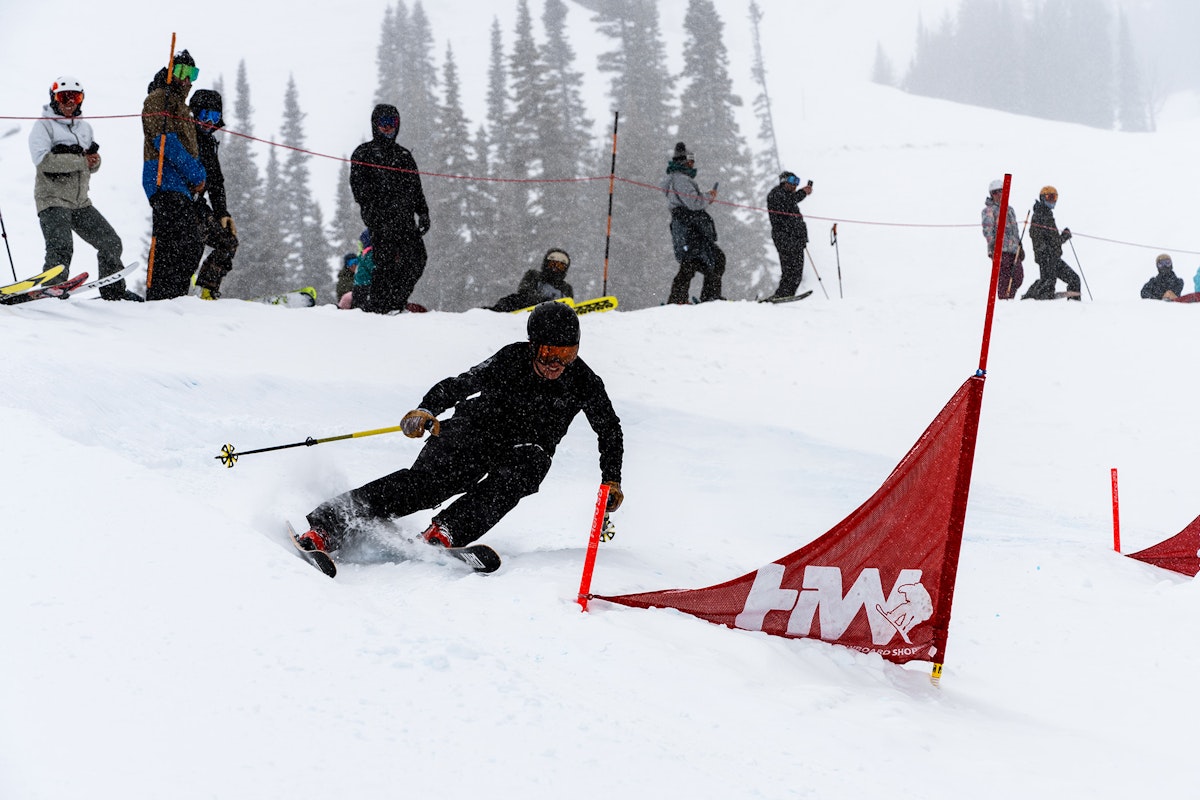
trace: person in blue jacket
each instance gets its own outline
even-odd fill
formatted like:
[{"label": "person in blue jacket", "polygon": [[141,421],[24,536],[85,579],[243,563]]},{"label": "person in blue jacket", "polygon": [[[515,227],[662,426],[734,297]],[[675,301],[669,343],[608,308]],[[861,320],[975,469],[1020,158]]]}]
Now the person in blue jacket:
[{"label": "person in blue jacket", "polygon": [[148,265],[146,300],[162,300],[186,295],[190,289],[191,276],[203,253],[204,237],[196,215],[194,201],[206,188],[206,172],[200,161],[196,125],[187,102],[187,96],[199,71],[187,49],[174,56],[170,72],[167,67],[160,69],[148,87],[142,118],[144,136],[143,157],[143,187],[152,209],[152,249]]}]

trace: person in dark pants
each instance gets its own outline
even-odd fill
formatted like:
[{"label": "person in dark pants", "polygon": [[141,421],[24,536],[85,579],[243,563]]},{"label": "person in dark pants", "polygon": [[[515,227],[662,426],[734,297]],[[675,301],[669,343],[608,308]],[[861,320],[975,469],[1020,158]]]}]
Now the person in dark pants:
[{"label": "person in dark pants", "polygon": [[[152,208],[153,242],[147,276],[146,300],[163,300],[186,295],[190,289],[191,277],[203,253],[204,237],[196,216],[193,198],[205,191],[206,171],[200,162],[196,127],[186,100],[192,84],[199,72],[188,50],[175,55],[169,81],[167,67],[160,69],[149,86],[142,119],[144,138],[143,186]],[[160,176],[160,144],[162,151]]]},{"label": "person in dark pants", "polygon": [[1063,280],[1067,286],[1067,298],[1080,301],[1081,277],[1065,263],[1062,257],[1062,245],[1071,238],[1071,231],[1066,227],[1059,233],[1053,213],[1058,197],[1057,190],[1052,186],[1044,186],[1033,208],[1030,231],[1035,260],[1039,267],[1040,278],[1033,282],[1022,299],[1054,299],[1057,280]]},{"label": "person in dark pants", "polygon": [[517,291],[500,299],[490,309],[495,311],[510,312],[528,308],[546,301],[573,298],[573,288],[565,279],[570,263],[570,256],[561,248],[552,248],[545,253],[540,269],[526,271],[519,284]]},{"label": "person in dark pants", "polygon": [[396,142],[400,121],[399,111],[394,105],[378,104],[371,114],[372,139],[358,146],[353,153],[349,180],[354,199],[359,204],[363,222],[371,232],[375,270],[364,309],[378,314],[404,310],[414,288],[424,271],[427,260],[427,252],[422,238],[430,227],[429,211],[416,162],[410,151]]},{"label": "person in dark pants", "polygon": [[1140,297],[1144,299],[1176,300],[1183,292],[1184,280],[1173,272],[1173,263],[1169,254],[1164,253],[1157,256],[1156,261],[1157,274],[1148,281],[1141,289]]},{"label": "person in dark pants", "polygon": [[[92,203],[89,194],[90,176],[101,168],[101,158],[88,121],[78,119],[84,98],[84,88],[76,78],[64,76],[53,81],[50,88],[50,103],[43,108],[43,116],[31,128],[29,139],[30,154],[36,167],[34,194],[40,225],[46,242],[45,269],[60,265],[66,267],[54,282],[67,280],[74,250],[73,234],[77,234],[86,242],[96,248],[100,276],[104,277],[121,270],[122,241],[117,233]],[[107,300],[142,299],[127,290],[122,280],[100,288],[101,297]]]},{"label": "person in dark pants", "polygon": [[793,172],[785,171],[779,175],[779,184],[768,193],[767,200],[772,239],[779,257],[781,268],[780,283],[772,298],[793,297],[802,280],[805,250],[808,239],[807,227],[798,206],[813,190],[811,181],[802,188],[798,177]]},{"label": "person in dark pants", "polygon": [[704,302],[723,299],[721,295],[722,278],[725,270],[725,255],[717,244],[717,233],[713,219],[706,209],[717,197],[717,186],[703,194],[695,180],[697,173],[693,154],[683,142],[678,142],[667,168],[661,187],[668,200],[671,217],[670,228],[674,252],[679,268],[671,286],[667,302],[671,304],[688,304],[691,280],[698,271],[704,277],[699,301]]},{"label": "person in dark pants", "polygon": [[[622,428],[602,381],[578,355],[580,336],[579,319],[570,307],[550,301],[535,308],[527,321],[528,342],[513,342],[463,374],[440,381],[426,393],[419,407],[404,416],[401,425],[406,436],[419,439],[427,429],[433,434],[410,468],[397,471],[323,503],[306,516],[312,529],[298,538],[302,548],[327,551],[338,549],[350,533],[375,521],[403,516],[439,505],[454,495],[463,495],[436,515],[420,539],[434,546],[457,547],[476,541],[501,520],[523,497],[536,493],[549,470],[555,450],[575,416],[582,410],[599,439],[601,480],[610,487],[608,511],[615,511],[624,499],[620,486],[623,451]],[[453,406],[454,416],[443,423],[437,417]]]},{"label": "person in dark pants", "polygon": [[[1005,229],[1002,246],[997,288],[997,299],[1013,299],[1023,282],[1024,276],[1023,264],[1024,254],[1021,245],[1021,235],[1018,229],[1015,211],[1010,204],[1007,210]],[[982,232],[987,242],[989,264],[994,256],[1000,206],[1003,195],[1003,179],[996,179],[989,184],[989,195],[981,212],[981,220]]]},{"label": "person in dark pants", "polygon": [[[214,135],[223,126],[223,102],[220,93],[213,90],[197,90],[188,105],[196,120],[199,159],[206,172],[205,189],[197,194],[194,208],[203,237],[204,244],[213,249],[200,266],[196,279],[202,299],[213,300],[220,298],[220,283],[232,268],[238,245],[237,227],[228,209],[223,175],[218,156],[219,144]],[[208,202],[203,198],[207,194]]]}]

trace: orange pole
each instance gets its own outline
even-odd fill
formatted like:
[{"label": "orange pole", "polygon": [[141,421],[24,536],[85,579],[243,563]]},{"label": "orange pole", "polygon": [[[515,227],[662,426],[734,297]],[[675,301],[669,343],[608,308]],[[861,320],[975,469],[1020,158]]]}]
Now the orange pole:
[{"label": "orange pole", "polygon": [[590,588],[601,532],[603,527],[609,492],[609,485],[601,484],[599,488],[585,560],[577,602],[581,605],[581,609],[586,612],[590,595]]},{"label": "orange pole", "polygon": [[1119,516],[1118,479],[1118,472],[1116,468],[1111,468],[1111,475],[1112,498],[1113,514],[1113,529],[1114,549],[1117,553],[1121,553]]},{"label": "orange pole", "polygon": [[[164,162],[167,123],[166,114],[166,96],[164,96],[163,121],[163,131],[160,137],[156,181],[156,187],[161,187]],[[152,236],[147,265],[147,279],[146,284],[147,289],[151,286],[156,245],[156,234]],[[173,74],[173,64],[176,40],[176,33],[172,32],[170,49],[168,61],[167,83],[170,87]]]}]

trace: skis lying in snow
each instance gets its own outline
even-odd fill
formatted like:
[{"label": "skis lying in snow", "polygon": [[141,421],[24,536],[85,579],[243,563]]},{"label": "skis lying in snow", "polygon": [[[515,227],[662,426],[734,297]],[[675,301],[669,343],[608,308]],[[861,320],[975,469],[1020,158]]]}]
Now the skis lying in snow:
[{"label": "skis lying in snow", "polygon": [[[614,310],[618,307],[618,299],[614,296],[605,296],[577,302],[570,298],[561,298],[555,301],[566,305],[574,309],[577,315]],[[510,313],[518,314],[530,312],[537,306],[529,306]]]},{"label": "skis lying in snow", "polygon": [[[445,554],[467,565],[476,573],[485,574],[494,572],[500,568],[503,561],[493,548],[484,544],[474,544],[455,548],[433,547],[422,543],[420,547],[428,547],[430,556]],[[336,576],[337,570],[336,564],[327,552],[307,549],[299,540],[297,533],[290,522],[285,521],[289,537],[302,558],[331,578]]]},{"label": "skis lying in snow", "polygon": [[14,293],[3,296],[0,302],[7,305],[13,305],[51,297],[63,299],[69,296],[70,292],[77,290],[88,278],[88,272],[83,272],[78,275],[57,283],[49,285],[42,285],[23,292]]},{"label": "skis lying in snow", "polygon": [[305,308],[315,306],[317,301],[317,293],[314,287],[305,287],[301,289],[263,297],[250,299],[250,302],[282,306],[290,308]]},{"label": "skis lying in snow", "polygon": [[57,265],[30,278],[0,287],[0,296],[11,296],[25,293],[31,290],[37,289],[52,281],[65,271],[65,266]]},{"label": "skis lying in snow", "polygon": [[804,299],[812,295],[813,290],[809,290],[799,294],[781,297],[773,296],[759,300],[760,303],[769,303],[776,304],[792,302]]}]

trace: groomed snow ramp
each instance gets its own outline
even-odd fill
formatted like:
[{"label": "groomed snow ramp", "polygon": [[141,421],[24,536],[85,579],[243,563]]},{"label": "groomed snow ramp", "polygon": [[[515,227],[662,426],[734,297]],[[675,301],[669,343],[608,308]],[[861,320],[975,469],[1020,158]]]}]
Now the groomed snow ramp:
[{"label": "groomed snow ramp", "polygon": [[1130,557],[1159,567],[1193,577],[1200,573],[1200,517],[1197,517],[1180,532],[1174,536],[1148,548],[1127,555]]},{"label": "groomed snow ramp", "polygon": [[876,492],[843,521],[811,543],[774,562],[726,583],[695,590],[668,590],[616,596],[594,595],[596,599],[639,608],[673,608],[720,625],[793,638],[818,638],[901,663],[917,660],[943,664],[971,477],[984,379],[978,375],[968,378]]}]

